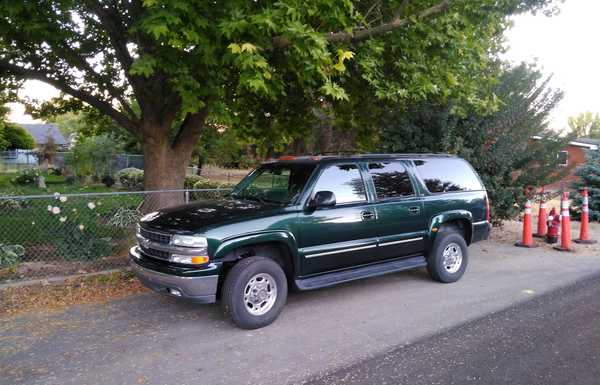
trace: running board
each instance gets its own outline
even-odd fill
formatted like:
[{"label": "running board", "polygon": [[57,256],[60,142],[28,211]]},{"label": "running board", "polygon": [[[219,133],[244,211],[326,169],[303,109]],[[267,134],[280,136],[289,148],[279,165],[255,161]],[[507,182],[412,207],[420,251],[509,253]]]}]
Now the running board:
[{"label": "running board", "polygon": [[312,277],[301,279],[296,279],[295,284],[299,290],[311,290],[331,286],[342,283],[364,278],[378,276],[390,273],[413,269],[427,266],[426,260],[424,256],[413,257],[398,259],[388,262],[373,264],[365,266],[328,273]]}]

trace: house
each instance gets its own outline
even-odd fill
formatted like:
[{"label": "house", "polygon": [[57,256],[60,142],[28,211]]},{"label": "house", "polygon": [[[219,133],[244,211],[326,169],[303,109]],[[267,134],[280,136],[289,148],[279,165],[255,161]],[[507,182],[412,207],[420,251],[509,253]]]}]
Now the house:
[{"label": "house", "polygon": [[34,147],[38,148],[47,143],[48,139],[52,138],[57,147],[59,151],[64,150],[68,148],[70,143],[67,141],[60,131],[57,125],[53,124],[20,124],[21,128],[22,127],[30,133],[34,139],[36,146]]},{"label": "house", "polygon": [[[586,151],[593,150],[598,150],[600,147],[600,139],[584,138],[578,138],[569,142],[567,146],[557,154],[559,162],[559,166],[566,168],[567,174],[561,180],[543,187],[547,191],[557,191],[570,186],[572,182],[578,178],[575,174],[576,170],[586,161]],[[533,137],[533,139],[539,139],[539,137]]]}]

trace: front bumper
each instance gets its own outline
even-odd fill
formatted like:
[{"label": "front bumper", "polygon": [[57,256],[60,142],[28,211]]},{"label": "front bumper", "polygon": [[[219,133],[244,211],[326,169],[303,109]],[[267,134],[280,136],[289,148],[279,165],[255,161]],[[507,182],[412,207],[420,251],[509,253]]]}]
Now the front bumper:
[{"label": "front bumper", "polygon": [[142,258],[137,247],[131,247],[129,255],[130,264],[135,274],[143,285],[155,291],[172,297],[185,299],[198,303],[212,303],[216,301],[217,288],[219,275],[195,276],[181,276],[165,273],[150,269],[141,265],[138,261]]}]

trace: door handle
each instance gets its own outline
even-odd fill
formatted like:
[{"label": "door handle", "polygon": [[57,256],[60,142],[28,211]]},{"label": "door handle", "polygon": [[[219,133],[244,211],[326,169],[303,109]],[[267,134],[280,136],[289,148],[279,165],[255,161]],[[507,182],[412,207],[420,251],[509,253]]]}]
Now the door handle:
[{"label": "door handle", "polygon": [[367,211],[363,211],[362,210],[361,215],[362,220],[370,220],[375,218],[375,214],[373,212]]},{"label": "door handle", "polygon": [[420,212],[420,208],[417,206],[413,206],[408,209],[409,213],[415,215],[413,214],[418,214]]}]

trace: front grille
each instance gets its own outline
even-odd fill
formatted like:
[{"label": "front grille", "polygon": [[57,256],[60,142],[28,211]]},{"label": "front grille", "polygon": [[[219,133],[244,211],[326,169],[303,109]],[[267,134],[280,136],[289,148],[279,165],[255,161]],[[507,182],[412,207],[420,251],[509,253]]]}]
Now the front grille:
[{"label": "front grille", "polygon": [[148,248],[141,246],[142,252],[147,255],[151,257],[163,260],[167,260],[167,262],[170,258],[170,253],[165,251],[149,248]]},{"label": "front grille", "polygon": [[154,242],[165,244],[169,244],[171,240],[171,236],[170,234],[152,231],[147,230],[143,228],[140,228],[140,234],[142,237]]}]

